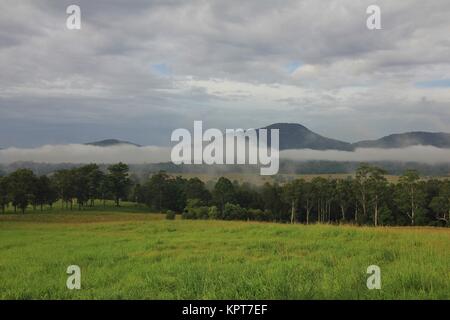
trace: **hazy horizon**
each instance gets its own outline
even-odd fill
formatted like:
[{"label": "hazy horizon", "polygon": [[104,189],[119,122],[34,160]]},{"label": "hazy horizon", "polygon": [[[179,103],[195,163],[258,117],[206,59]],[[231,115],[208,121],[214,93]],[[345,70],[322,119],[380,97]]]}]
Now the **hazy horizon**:
[{"label": "hazy horizon", "polygon": [[[147,146],[138,147],[131,145],[120,145],[104,147],[80,144],[68,144],[66,145],[46,145],[35,148],[8,148],[0,150],[0,164],[8,164],[16,162],[30,162],[55,164],[66,163],[111,163],[124,162],[130,164],[137,164],[170,162],[171,147]],[[301,161],[320,160],[331,161],[370,162],[378,161],[411,162],[430,164],[450,163],[450,149],[437,148],[432,146],[411,146],[404,148],[383,149],[379,148],[358,148],[353,151],[298,149],[293,149],[280,151],[280,159],[287,160]]]}]

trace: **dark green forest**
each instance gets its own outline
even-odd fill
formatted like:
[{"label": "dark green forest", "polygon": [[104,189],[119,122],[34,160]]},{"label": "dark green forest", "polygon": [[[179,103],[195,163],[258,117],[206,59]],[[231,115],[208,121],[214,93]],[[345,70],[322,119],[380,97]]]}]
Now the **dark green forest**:
[{"label": "dark green forest", "polygon": [[187,179],[180,176],[170,175],[163,171],[154,173],[144,180],[133,177],[129,172],[129,166],[123,163],[109,165],[105,170],[94,163],[75,168],[58,170],[46,175],[37,175],[28,169],[18,169],[11,173],[0,177],[0,206],[3,213],[11,206],[15,212],[28,213],[54,207],[55,203],[59,202],[63,209],[87,210],[94,206],[104,205],[106,200],[114,200],[117,207],[124,200],[148,206],[152,212],[166,212],[168,220],[180,213],[184,219],[210,219],[267,221],[286,223],[320,223],[383,226],[449,226],[450,202],[450,179],[422,179],[417,170],[407,170],[402,174],[397,183],[388,182],[385,171],[377,166],[366,164],[360,164],[354,177],[340,179],[316,177],[309,181],[296,179],[283,184],[269,183],[260,186],[234,181],[221,177],[213,183],[206,184],[198,178]]}]

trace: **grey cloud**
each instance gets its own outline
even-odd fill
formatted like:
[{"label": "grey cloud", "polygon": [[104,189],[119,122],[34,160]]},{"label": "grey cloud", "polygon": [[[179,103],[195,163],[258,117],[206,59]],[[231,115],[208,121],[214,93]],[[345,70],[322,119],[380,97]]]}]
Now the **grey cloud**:
[{"label": "grey cloud", "polygon": [[[0,145],[40,145],[56,139],[51,136],[63,136],[59,142],[79,141],[88,131],[94,140],[109,133],[118,138],[126,138],[142,144],[164,144],[172,127],[189,127],[195,119],[206,121],[216,127],[258,127],[274,122],[295,121],[342,139],[353,140],[377,137],[389,133],[413,129],[450,131],[450,93],[441,90],[416,88],[413,83],[441,78],[450,75],[450,43],[448,39],[450,2],[443,0],[425,2],[417,0],[399,1],[380,0],[383,30],[372,32],[365,28],[366,7],[374,1],[339,1],[291,0],[280,2],[268,0],[238,1],[177,1],[173,0],[141,1],[77,1],[82,10],[82,31],[65,30],[65,8],[73,1],[20,1],[4,0],[0,5]],[[163,77],[151,71],[154,64],[170,65],[171,74]],[[260,86],[278,86],[278,95],[266,97]],[[292,74],[284,67],[294,60],[304,63]],[[228,81],[224,88],[212,88],[213,81]],[[26,127],[27,136],[10,125],[12,120],[18,129]]]}]

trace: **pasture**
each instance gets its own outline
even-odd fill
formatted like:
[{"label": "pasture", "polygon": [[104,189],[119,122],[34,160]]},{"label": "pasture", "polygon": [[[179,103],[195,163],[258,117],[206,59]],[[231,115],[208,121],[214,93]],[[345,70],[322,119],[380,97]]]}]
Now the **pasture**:
[{"label": "pasture", "polygon": [[[62,211],[54,208],[52,213],[0,214],[0,299],[450,299],[450,230],[441,228],[379,228],[321,225],[294,225],[267,223],[222,221],[165,220],[162,214],[144,213],[142,209],[128,205],[119,210],[105,208],[92,211]],[[368,290],[366,268],[371,265],[377,265],[381,268],[382,290]],[[68,265],[78,265],[81,269],[81,290],[68,290],[66,286]]]}]

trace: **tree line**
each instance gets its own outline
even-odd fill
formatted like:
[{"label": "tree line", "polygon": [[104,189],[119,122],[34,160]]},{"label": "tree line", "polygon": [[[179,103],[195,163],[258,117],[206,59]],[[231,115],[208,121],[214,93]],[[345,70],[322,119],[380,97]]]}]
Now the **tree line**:
[{"label": "tree line", "polygon": [[180,213],[185,219],[211,219],[268,221],[287,223],[349,223],[361,225],[418,225],[449,226],[450,206],[450,179],[421,179],[416,170],[406,170],[396,183],[391,183],[385,178],[386,173],[383,169],[367,164],[361,164],[353,177],[338,179],[316,177],[309,181],[302,179],[296,179],[283,184],[269,183],[259,186],[229,180],[225,177],[220,177],[214,184],[208,185],[198,178],[189,179],[160,172],[153,174],[144,181],[134,181],[130,178],[128,165],[121,163],[110,165],[104,173],[95,163],[72,169],[59,170],[50,175],[36,176],[31,170],[19,169],[7,176],[0,177],[0,205],[3,211],[10,205],[24,212],[29,205],[35,207],[51,206],[59,199],[63,207],[72,209],[74,202],[81,208],[94,206],[96,201],[115,200],[117,207],[123,199],[146,205],[154,212],[168,212],[167,216],[173,218],[175,213]]},{"label": "tree line", "polygon": [[23,214],[28,206],[39,207],[42,211],[44,204],[52,207],[55,202],[60,200],[63,207],[72,209],[76,199],[79,209],[89,206],[94,206],[96,198],[104,201],[108,199],[114,199],[118,207],[121,199],[126,199],[131,183],[128,172],[129,170],[128,165],[121,163],[108,166],[106,173],[101,170],[98,165],[94,164],[86,165],[78,168],[59,170],[49,175],[36,176],[31,169],[19,169],[6,176],[0,177],[0,205],[2,212],[5,212],[5,208],[11,205],[16,213],[19,209]]}]

